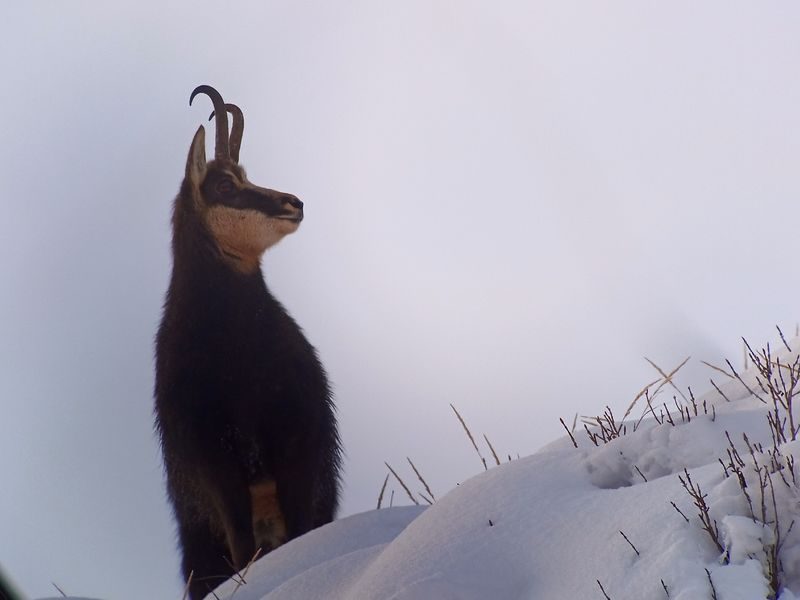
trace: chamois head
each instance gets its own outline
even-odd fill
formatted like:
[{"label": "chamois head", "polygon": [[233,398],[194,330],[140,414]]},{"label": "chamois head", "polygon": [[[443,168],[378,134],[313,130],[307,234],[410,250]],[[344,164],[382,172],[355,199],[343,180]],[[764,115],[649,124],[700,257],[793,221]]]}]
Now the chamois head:
[{"label": "chamois head", "polygon": [[[303,218],[303,204],[296,196],[257,186],[249,181],[244,170],[238,163],[243,127],[243,115],[241,110],[233,104],[225,104],[220,94],[210,86],[197,86],[190,96],[190,105],[197,94],[204,93],[213,101],[216,128],[215,159],[207,163],[205,153],[205,128],[200,125],[191,144],[187,161],[185,182],[188,186],[193,211],[198,215],[216,245],[221,257],[238,270],[247,273],[255,271],[265,250],[296,230]],[[229,139],[228,134],[228,111],[233,115],[233,127]]]}]

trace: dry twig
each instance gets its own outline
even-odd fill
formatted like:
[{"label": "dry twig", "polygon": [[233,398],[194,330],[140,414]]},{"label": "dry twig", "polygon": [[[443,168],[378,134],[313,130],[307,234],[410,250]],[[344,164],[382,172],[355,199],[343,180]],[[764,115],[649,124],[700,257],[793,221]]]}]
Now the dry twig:
[{"label": "dry twig", "polygon": [[598,585],[606,600],[611,600],[611,599],[606,592],[603,587],[601,583],[598,578],[598,580],[596,580]]},{"label": "dry twig", "polygon": [[564,418],[559,418],[559,420],[571,439],[572,443],[575,448],[578,448],[578,445],[571,430],[569,429],[563,419]]},{"label": "dry twig", "polygon": [[635,552],[637,556],[640,556],[640,552],[638,550],[626,535],[620,530],[619,532],[628,544],[632,547]]}]

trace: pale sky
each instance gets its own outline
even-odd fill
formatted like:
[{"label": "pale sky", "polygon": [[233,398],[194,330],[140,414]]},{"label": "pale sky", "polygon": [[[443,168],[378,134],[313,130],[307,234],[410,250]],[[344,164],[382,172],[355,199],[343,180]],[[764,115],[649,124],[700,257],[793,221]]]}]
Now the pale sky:
[{"label": "pale sky", "polygon": [[170,270],[169,217],[193,133],[211,111],[208,101],[187,107],[193,87],[209,83],[244,110],[246,121],[241,160],[254,183],[297,194],[307,206],[302,228],[265,257],[267,282],[316,345],[334,385],[346,458],[341,516],[374,508],[388,460],[407,476],[406,455],[415,461],[438,496],[482,468],[447,404],[454,401],[477,435],[486,433],[503,455],[529,454],[562,434],[558,418],[599,412],[607,403],[620,414],[641,387],[656,377],[643,355],[671,369],[689,354],[694,358],[678,382],[705,391],[711,372],[698,361],[741,363],[741,335],[756,343],[776,340],[775,324],[790,334],[799,320],[796,235],[800,208],[800,5],[793,2],[521,2],[298,2],[198,3],[28,2],[5,6],[0,28],[0,99],[5,143],[0,151],[1,200],[0,391],[4,427],[0,442],[0,563],[32,597],[53,595],[52,581],[71,594],[126,600],[181,597],[177,554],[152,423],[153,341]]}]

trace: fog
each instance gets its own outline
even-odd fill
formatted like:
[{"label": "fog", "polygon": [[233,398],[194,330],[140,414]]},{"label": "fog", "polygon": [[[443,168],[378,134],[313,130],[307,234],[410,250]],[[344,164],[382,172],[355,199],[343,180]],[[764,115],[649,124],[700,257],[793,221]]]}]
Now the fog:
[{"label": "fog", "polygon": [[204,96],[188,107],[189,93],[198,84],[211,84],[244,110],[246,122],[241,159],[253,183],[297,194],[306,204],[301,228],[264,257],[265,278],[320,352],[335,390],[346,460],[341,515],[373,509],[389,462],[406,474],[411,456],[438,496],[483,468],[448,405],[454,402],[477,436],[486,433],[502,456],[527,455],[564,433],[557,419],[596,413],[607,404],[621,414],[641,387],[658,376],[643,355],[669,370],[693,356],[675,382],[706,389],[711,372],[699,361],[742,363],[741,335],[758,344],[776,339],[775,324],[792,334],[798,319],[796,263],[800,186],[800,6],[789,2],[559,2],[338,2],[160,3],[40,2],[6,6],[0,29],[0,106],[2,113],[0,256],[0,401],[4,410],[0,443],[0,562],[27,594],[53,595],[52,581],[68,593],[117,599],[180,598],[178,558],[152,422],[153,340],[171,267],[169,217],[193,134],[212,109]]}]

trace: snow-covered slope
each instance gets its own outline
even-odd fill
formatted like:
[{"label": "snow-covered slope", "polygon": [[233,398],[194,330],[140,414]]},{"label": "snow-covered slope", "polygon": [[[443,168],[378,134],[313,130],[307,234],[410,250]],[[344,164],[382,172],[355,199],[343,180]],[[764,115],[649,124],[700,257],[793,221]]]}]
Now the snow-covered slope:
[{"label": "snow-covered slope", "polygon": [[[244,585],[229,581],[215,592],[222,599],[439,599],[532,598],[549,600],[587,598],[690,600],[715,597],[721,600],[751,600],[770,597],[769,554],[772,545],[779,544],[781,600],[792,600],[800,590],[800,533],[789,526],[800,511],[800,495],[794,477],[800,481],[800,465],[791,470],[793,454],[800,454],[796,441],[781,444],[775,457],[767,413],[775,410],[769,395],[760,389],[754,368],[720,386],[728,401],[714,389],[680,417],[670,394],[661,394],[653,404],[659,422],[651,416],[634,428],[629,421],[626,434],[595,447],[584,430],[576,432],[577,450],[566,436],[534,455],[495,467],[460,485],[428,508],[400,507],[378,510],[342,519],[279,548],[251,566]],[[686,480],[685,467],[709,507],[709,524],[723,551],[704,528],[693,499],[678,477]],[[669,423],[662,405],[668,397],[673,425]],[[768,402],[750,395],[744,383]],[[732,455],[728,435],[739,455]],[[751,455],[743,434],[754,448]]]}]

